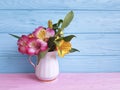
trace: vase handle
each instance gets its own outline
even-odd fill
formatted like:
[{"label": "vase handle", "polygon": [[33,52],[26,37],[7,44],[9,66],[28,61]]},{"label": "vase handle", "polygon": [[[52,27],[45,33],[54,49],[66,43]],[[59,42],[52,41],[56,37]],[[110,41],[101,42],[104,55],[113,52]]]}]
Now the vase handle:
[{"label": "vase handle", "polygon": [[35,64],[32,62],[31,57],[33,56],[29,56],[28,60],[29,62],[33,67],[35,70]]}]

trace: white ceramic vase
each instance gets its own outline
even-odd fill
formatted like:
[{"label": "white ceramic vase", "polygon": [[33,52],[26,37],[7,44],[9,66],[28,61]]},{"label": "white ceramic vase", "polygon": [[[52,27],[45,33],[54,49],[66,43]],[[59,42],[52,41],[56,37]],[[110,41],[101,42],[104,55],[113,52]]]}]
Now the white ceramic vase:
[{"label": "white ceramic vase", "polygon": [[48,52],[43,58],[39,58],[41,59],[37,61],[39,61],[35,66],[32,62],[31,59],[29,59],[30,63],[34,66],[35,70],[35,74],[38,79],[44,81],[51,81],[55,79],[56,79],[59,74],[59,67],[58,60],[56,58],[56,52],[54,51],[52,52]]}]

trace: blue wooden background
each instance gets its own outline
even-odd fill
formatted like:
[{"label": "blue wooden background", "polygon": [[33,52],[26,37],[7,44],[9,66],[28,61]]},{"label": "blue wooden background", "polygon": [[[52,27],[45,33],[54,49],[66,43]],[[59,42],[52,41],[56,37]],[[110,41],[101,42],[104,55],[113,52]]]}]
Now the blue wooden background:
[{"label": "blue wooden background", "polygon": [[0,0],[0,73],[27,73],[32,72],[34,71],[31,65],[28,63],[26,55],[21,55],[17,50],[16,39],[8,35],[10,33],[19,35],[26,34],[30,33],[31,32],[37,27],[40,25],[47,26],[47,21],[52,18],[53,22],[57,22],[58,18],[64,18],[64,17],[68,11],[73,10],[75,14],[73,21],[69,27],[65,29],[65,34],[75,34],[78,38],[74,38],[72,42],[73,46],[78,48],[81,52],[78,52],[65,56],[65,58],[58,58],[60,66],[60,71],[63,72],[119,72],[120,70],[120,0]]}]

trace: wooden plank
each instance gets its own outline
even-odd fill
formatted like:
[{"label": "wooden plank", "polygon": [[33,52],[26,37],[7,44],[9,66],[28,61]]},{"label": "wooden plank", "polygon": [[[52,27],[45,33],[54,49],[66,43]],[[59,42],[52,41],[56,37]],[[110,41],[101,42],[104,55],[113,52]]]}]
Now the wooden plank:
[{"label": "wooden plank", "polygon": [[[119,41],[120,35],[118,34],[74,34],[78,37],[76,38],[74,38],[72,42],[71,41],[73,47],[79,49],[80,51],[81,52],[76,52],[68,55],[84,55],[82,56],[87,55],[112,55],[117,56],[115,55],[120,55],[120,39]],[[0,35],[0,56],[3,57],[19,56],[21,54],[18,54],[17,47],[17,39],[9,35],[4,33],[3,35],[3,33],[1,34]],[[70,34],[65,34],[66,36]],[[21,34],[17,34],[17,35],[21,35],[22,33]]]},{"label": "wooden plank", "polygon": [[[59,61],[60,71],[61,72],[66,72],[64,73],[68,72],[77,73],[82,72],[86,73],[87,72],[120,72],[120,67],[119,69],[120,63],[120,56],[70,56],[72,57],[68,56],[63,57],[65,58],[61,58],[57,57],[58,61]],[[27,61],[28,57],[23,55],[20,56],[22,57],[10,56],[8,58],[7,54],[6,57],[0,57],[0,73],[27,73],[34,72],[32,65]],[[34,64],[36,62],[36,58],[34,56],[33,60]]]},{"label": "wooden plank", "polygon": [[[29,10],[15,11],[6,11],[2,10],[4,11],[0,11],[0,33],[13,33],[20,32],[18,33],[27,32],[31,32],[36,28],[39,26],[43,26],[47,27],[47,22],[50,18],[55,23],[60,19],[62,18],[62,20],[68,11],[55,11],[57,10],[52,11],[46,10],[48,11],[40,11],[42,10],[34,11]],[[86,11],[75,11],[75,16],[71,24],[68,28],[65,29],[65,33],[82,33],[84,34],[103,33],[107,34],[120,33],[120,12],[118,11],[111,11],[107,12],[103,11],[90,11],[92,12]],[[5,1],[7,0],[3,0]]]},{"label": "wooden plank", "polygon": [[46,82],[46,83],[41,81],[37,79],[33,73],[29,74],[0,74],[0,84],[1,90],[41,90],[39,89],[46,90],[119,90],[120,88],[120,73],[61,73],[56,80],[55,80],[51,82]]},{"label": "wooden plank", "polygon": [[68,0],[70,1],[64,0],[0,0],[0,9],[61,9],[65,10],[66,9],[76,9],[91,10],[97,10],[95,9],[100,10],[120,10],[120,1],[118,0],[89,0],[91,1],[85,0]]}]

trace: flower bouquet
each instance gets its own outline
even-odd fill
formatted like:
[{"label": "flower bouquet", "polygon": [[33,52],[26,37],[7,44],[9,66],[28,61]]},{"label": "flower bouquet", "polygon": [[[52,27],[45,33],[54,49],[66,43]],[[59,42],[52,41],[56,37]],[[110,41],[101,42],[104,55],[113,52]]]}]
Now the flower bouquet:
[{"label": "flower bouquet", "polygon": [[[72,35],[64,36],[63,30],[69,25],[72,20],[74,16],[74,15],[73,11],[70,11],[65,17],[62,21],[62,19],[58,20],[58,22],[54,24],[53,24],[51,20],[48,21],[48,28],[41,26],[37,28],[31,33],[27,35],[18,36],[13,34],[9,34],[12,35],[14,37],[18,38],[18,43],[17,41],[18,49],[18,50],[20,53],[29,55],[29,62],[33,65],[35,69],[35,73],[37,77],[41,80],[43,80],[47,81],[55,79],[56,77],[59,73],[59,68],[58,61],[56,59],[56,53],[58,53],[58,56],[63,57],[67,54],[70,53],[77,51],[80,51],[74,48],[73,48],[70,42],[75,35]],[[36,66],[31,60],[31,56],[37,56],[37,61]]]}]

